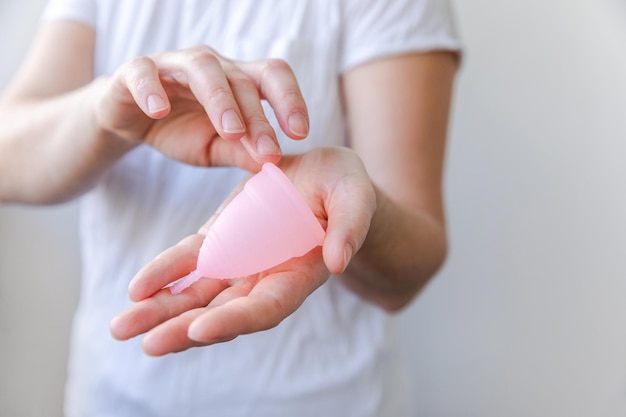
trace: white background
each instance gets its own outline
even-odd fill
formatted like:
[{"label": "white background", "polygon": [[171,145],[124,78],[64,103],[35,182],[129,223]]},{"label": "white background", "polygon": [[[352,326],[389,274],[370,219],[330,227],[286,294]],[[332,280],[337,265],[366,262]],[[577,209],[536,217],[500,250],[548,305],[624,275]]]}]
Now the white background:
[{"label": "white background", "polygon": [[[446,266],[413,306],[401,315],[401,337],[412,365],[419,415],[431,417],[624,417],[626,411],[626,173],[626,3],[620,0],[455,0],[457,20],[466,48],[463,67],[458,79],[451,129],[446,186],[452,250]],[[0,416],[60,416],[69,326],[78,291],[78,247],[75,204],[48,208],[0,207]],[[35,31],[43,0],[24,2],[0,2],[0,88],[8,83]]]}]

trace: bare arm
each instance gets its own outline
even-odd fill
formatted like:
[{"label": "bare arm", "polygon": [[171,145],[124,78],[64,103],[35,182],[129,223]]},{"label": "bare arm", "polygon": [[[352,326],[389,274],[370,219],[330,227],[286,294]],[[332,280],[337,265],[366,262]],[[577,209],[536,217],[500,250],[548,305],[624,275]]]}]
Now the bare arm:
[{"label": "bare arm", "polygon": [[128,149],[128,145],[116,140],[97,127],[93,117],[93,102],[94,86],[89,85],[93,77],[93,48],[95,35],[90,27],[74,22],[53,22],[42,27],[23,66],[0,100],[0,124],[4,127],[0,132],[0,176],[4,179],[0,183],[0,201],[14,201],[30,203],[50,203],[65,200],[84,190],[100,173]]},{"label": "bare arm", "polygon": [[375,186],[377,205],[366,240],[342,277],[347,286],[363,297],[393,311],[404,307],[429,280],[443,263],[446,255],[447,247],[442,189],[442,175],[448,118],[453,82],[457,66],[456,58],[452,53],[435,52],[408,55],[372,62],[355,68],[344,77],[343,84],[352,148],[360,155]]}]

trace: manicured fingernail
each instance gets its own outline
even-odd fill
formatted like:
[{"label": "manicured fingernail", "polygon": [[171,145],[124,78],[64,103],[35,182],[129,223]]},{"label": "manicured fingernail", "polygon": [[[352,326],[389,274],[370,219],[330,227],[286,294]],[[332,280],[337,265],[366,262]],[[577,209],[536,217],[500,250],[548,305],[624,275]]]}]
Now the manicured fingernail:
[{"label": "manicured fingernail", "polygon": [[226,110],[222,116],[222,129],[227,133],[241,133],[245,132],[245,126],[240,118],[234,110]]},{"label": "manicured fingernail", "polygon": [[158,95],[154,94],[153,94],[149,96],[148,95],[147,101],[148,109],[150,113],[157,113],[166,109],[167,107],[165,100]]},{"label": "manicured fingernail", "polygon": [[306,117],[300,112],[296,112],[291,115],[288,119],[288,126],[292,133],[298,136],[304,137],[308,134],[309,126]]},{"label": "manicured fingernail", "polygon": [[257,140],[256,146],[257,148],[257,152],[262,155],[280,155],[280,150],[272,138],[266,135],[261,135]]}]

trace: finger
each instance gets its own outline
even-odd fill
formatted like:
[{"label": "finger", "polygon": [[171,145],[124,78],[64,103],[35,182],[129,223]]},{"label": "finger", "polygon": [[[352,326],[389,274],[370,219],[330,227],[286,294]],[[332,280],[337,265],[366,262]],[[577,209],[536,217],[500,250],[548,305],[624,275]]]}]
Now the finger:
[{"label": "finger", "polygon": [[169,353],[180,352],[193,347],[203,346],[204,344],[190,339],[187,335],[188,328],[192,321],[204,312],[205,308],[198,308],[188,311],[159,325],[148,332],[144,337],[142,341],[142,347],[145,353],[152,356],[161,356]]},{"label": "finger", "polygon": [[[258,282],[248,296],[235,298],[219,306],[207,310],[193,321],[189,327],[188,336],[191,340],[208,344],[231,339],[240,335],[269,329],[274,327],[298,308],[306,298],[326,280],[328,273],[325,269],[323,263],[319,261],[319,248],[299,259],[288,261],[279,268],[271,270],[269,274]],[[305,265],[306,270],[302,269],[294,269],[292,265]]]},{"label": "finger", "polygon": [[[205,342],[198,342],[193,340],[188,337],[188,329],[191,323],[208,309],[221,305],[236,298],[243,297],[249,294],[251,290],[257,282],[258,277],[248,277],[235,280],[230,280],[230,286],[219,292],[211,301],[206,308],[199,308],[188,311],[178,316],[166,321],[152,329],[147,333],[142,342],[143,349],[148,354],[154,356],[158,356],[174,352],[179,352],[194,347],[205,345]],[[230,340],[235,337],[227,337],[218,341]]]},{"label": "finger", "polygon": [[337,182],[326,201],[328,221],[323,247],[323,254],[326,265],[332,273],[338,274],[343,272],[354,255],[361,247],[368,233],[370,224],[376,208],[376,196],[375,191],[371,183],[361,176],[357,175],[347,175]]},{"label": "finger", "polygon": [[280,156],[280,152],[275,133],[263,111],[256,85],[235,66],[208,47],[201,46],[184,51],[163,54],[158,56],[159,67],[178,83],[188,86],[196,98],[203,106],[209,118],[220,136],[231,140],[240,139],[253,158],[258,162],[277,162]]},{"label": "finger", "polygon": [[127,90],[131,94],[135,102],[147,116],[156,119],[164,118],[170,112],[170,103],[159,77],[158,69],[154,61],[147,57],[135,57],[124,65],[114,78],[114,94],[116,98],[122,100]]},{"label": "finger", "polygon": [[154,59],[157,63],[163,76],[189,88],[195,97],[202,106],[219,134],[226,139],[237,140],[241,138],[246,130],[240,110],[226,77],[219,58],[216,53],[206,46],[200,46],[182,51],[170,52],[156,55]]},{"label": "finger", "polygon": [[277,300],[265,294],[265,296],[243,297],[237,298],[226,304],[206,311],[192,322],[188,329],[187,335],[190,339],[199,343],[212,344],[225,340],[232,339],[241,335],[270,329],[279,324],[286,316]]},{"label": "finger", "polygon": [[236,298],[243,297],[249,295],[254,286],[258,283],[259,279],[263,277],[259,274],[259,275],[241,278],[230,281],[230,286],[215,296],[208,305],[209,308],[220,306]]},{"label": "finger", "polygon": [[271,126],[266,117],[261,102],[261,98],[254,82],[244,73],[232,64],[227,66],[229,68],[227,78],[244,118],[246,126],[246,133],[241,140],[244,146],[257,162],[278,162],[281,153],[274,130]]},{"label": "finger", "polygon": [[129,296],[133,301],[139,301],[151,296],[168,284],[186,275],[196,267],[198,255],[204,236],[197,234],[183,239],[179,243],[163,252],[139,271],[131,281],[128,288]]},{"label": "finger", "polygon": [[143,333],[189,310],[205,306],[228,285],[227,281],[203,278],[183,293],[173,296],[168,289],[163,289],[151,297],[139,302],[117,316],[111,321],[110,328],[111,333],[116,339],[125,340]]},{"label": "finger", "polygon": [[262,98],[267,100],[273,109],[282,130],[290,137],[294,139],[303,139],[309,134],[309,118],[306,104],[295,75],[292,69],[283,59],[269,59],[265,60],[239,64],[241,69],[253,80],[257,83],[257,88],[260,92]]}]

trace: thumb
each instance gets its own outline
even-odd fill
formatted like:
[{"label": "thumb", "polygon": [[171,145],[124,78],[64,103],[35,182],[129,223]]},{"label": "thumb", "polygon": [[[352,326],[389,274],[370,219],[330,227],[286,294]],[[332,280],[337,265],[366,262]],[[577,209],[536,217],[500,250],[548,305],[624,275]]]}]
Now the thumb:
[{"label": "thumb", "polygon": [[351,176],[342,178],[335,186],[330,195],[327,206],[328,223],[323,246],[323,259],[330,272],[336,274],[342,273],[347,267],[351,259],[361,247],[367,236],[372,218],[376,209],[376,192],[370,181],[362,177]]}]

